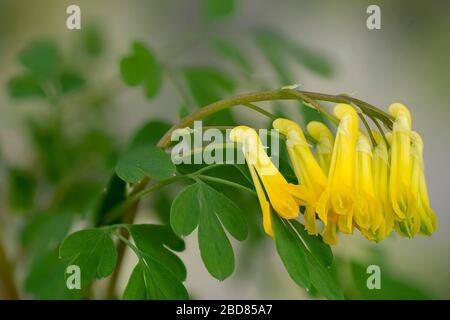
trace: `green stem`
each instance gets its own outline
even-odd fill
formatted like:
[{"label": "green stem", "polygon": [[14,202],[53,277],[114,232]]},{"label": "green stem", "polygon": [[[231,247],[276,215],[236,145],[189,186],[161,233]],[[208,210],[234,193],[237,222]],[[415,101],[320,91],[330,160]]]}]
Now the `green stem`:
[{"label": "green stem", "polygon": [[160,189],[165,186],[178,181],[185,179],[190,179],[189,175],[183,175],[179,176],[175,176],[159,182],[155,184],[148,188],[143,188],[140,190],[134,189],[130,195],[123,203],[118,206],[114,208],[108,213],[105,216],[105,220],[107,224],[113,221],[122,216],[122,213],[130,208],[140,200],[144,196],[152,192]]},{"label": "green stem", "polygon": [[315,107],[332,121],[336,121],[335,117],[328,112],[313,100],[341,103],[347,103],[354,104],[361,108],[364,112],[380,119],[388,127],[392,127],[392,116],[365,102],[355,98],[344,95],[332,95],[312,92],[288,89],[278,89],[276,90],[266,91],[243,94],[215,102],[204,107],[196,111],[182,119],[168,131],[160,140],[158,144],[160,148],[165,149],[169,147],[171,143],[171,136],[174,131],[192,125],[194,121],[203,119],[219,111],[239,105],[248,105],[255,102],[278,100],[297,100],[299,99],[311,104]]},{"label": "green stem", "polygon": [[135,246],[125,237],[121,234],[119,233],[115,233],[116,236],[123,242],[128,246],[135,252],[138,257],[140,257],[140,250]]},{"label": "green stem", "polygon": [[212,169],[226,165],[228,164],[224,163],[216,163],[218,164],[213,164],[200,169],[194,172],[192,175],[200,175],[202,173]]},{"label": "green stem", "polygon": [[369,125],[368,125],[367,121],[364,117],[362,113],[358,112],[358,114],[362,122],[365,127],[369,137],[372,143],[372,146],[376,147],[376,140],[375,140]]},{"label": "green stem", "polygon": [[187,127],[193,124],[194,121],[203,119],[219,111],[239,105],[242,105],[254,102],[283,99],[293,99],[293,97],[287,97],[285,93],[281,90],[272,90],[274,91],[259,92],[239,95],[212,103],[196,111],[184,118],[180,120],[180,122],[172,127],[160,140],[158,144],[159,148],[165,149],[169,147],[171,143],[171,136],[174,131],[178,129]]},{"label": "green stem", "polygon": [[251,103],[247,103],[242,105],[244,106],[255,111],[260,113],[273,120],[277,119],[278,117],[275,115],[255,105]]},{"label": "green stem", "polygon": [[339,119],[331,114],[326,110],[319,104],[309,97],[301,92],[296,90],[289,89],[285,89],[285,91],[289,93],[295,97],[313,106],[317,111],[321,113],[330,120],[333,124],[338,125],[339,123]]},{"label": "green stem", "polygon": [[202,175],[197,175],[196,177],[202,180],[219,183],[225,185],[226,185],[244,190],[256,195],[256,192],[253,190],[237,183],[232,182],[227,180],[215,177],[208,176]]},{"label": "green stem", "polygon": [[19,295],[18,290],[15,283],[14,276],[14,269],[10,261],[7,256],[6,250],[5,250],[1,241],[0,242],[0,283],[3,290],[2,295],[4,300],[19,300]]},{"label": "green stem", "polygon": [[338,95],[334,98],[342,99],[344,102],[356,104],[358,106],[367,114],[369,114],[375,117],[380,119],[387,127],[391,129],[392,127],[392,123],[394,119],[391,115],[376,107],[370,104],[359,99],[355,98],[345,95]]},{"label": "green stem", "polygon": [[385,143],[387,148],[389,148],[389,144],[384,132],[378,121],[372,116],[370,115],[368,115],[369,119],[375,124],[383,139]]},{"label": "green stem", "polygon": [[[183,154],[180,158],[175,158],[178,160],[182,162],[186,159],[186,160],[189,159],[190,160],[192,156],[197,155],[195,154],[203,153],[205,149],[206,148],[202,146],[202,147],[195,148],[189,151],[187,154]],[[215,148],[216,152],[221,149],[223,150],[229,148],[235,148],[235,144],[233,143],[229,143],[225,144],[218,144],[214,145],[214,150]]]},{"label": "green stem", "polygon": [[185,103],[188,109],[191,110],[195,108],[195,104],[193,99],[192,97],[180,81],[180,80],[174,69],[168,64],[163,64],[163,66],[165,70],[169,80],[173,85],[178,93],[183,103]]}]

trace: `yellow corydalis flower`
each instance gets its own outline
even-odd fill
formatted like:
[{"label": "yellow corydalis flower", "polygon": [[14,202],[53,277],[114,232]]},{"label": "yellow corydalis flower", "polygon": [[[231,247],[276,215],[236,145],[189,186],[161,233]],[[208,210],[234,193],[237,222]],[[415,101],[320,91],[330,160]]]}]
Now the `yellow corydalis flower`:
[{"label": "yellow corydalis flower", "polygon": [[356,160],[356,181],[355,186],[356,194],[356,204],[354,214],[354,220],[357,226],[363,235],[370,240],[375,240],[373,235],[382,223],[383,219],[378,200],[375,195],[374,182],[372,168],[372,147],[370,142],[366,135],[361,132],[358,137],[356,149],[357,153]]},{"label": "yellow corydalis flower", "polygon": [[324,242],[330,245],[336,245],[338,244],[337,231],[337,227],[339,216],[335,213],[331,211],[331,212],[328,213],[328,218],[327,222],[324,226],[322,233],[322,235]]},{"label": "yellow corydalis flower", "polygon": [[414,199],[415,203],[411,210],[413,210],[404,221],[396,223],[396,228],[399,233],[404,236],[411,237],[416,234],[419,233],[426,235],[430,235],[437,229],[437,220],[434,212],[430,207],[424,171],[423,158],[423,140],[417,132],[411,131],[411,192],[413,195],[417,195]]},{"label": "yellow corydalis flower", "polygon": [[320,122],[312,121],[307,124],[307,130],[308,132],[316,142],[316,151],[319,164],[325,174],[328,175],[332,154],[334,142],[334,138],[333,135],[327,126]]},{"label": "yellow corydalis flower", "polygon": [[380,204],[383,217],[382,222],[380,226],[373,236],[375,241],[380,241],[386,238],[392,230],[394,225],[394,216],[389,197],[389,159],[388,146],[380,133],[373,130],[372,134],[376,142],[373,152],[373,179],[375,194]]},{"label": "yellow corydalis flower", "polygon": [[328,215],[332,212],[337,215],[337,219],[333,218],[333,223],[338,223],[339,228],[342,232],[353,233],[353,217],[355,198],[354,194],[355,180],[356,148],[356,144],[358,132],[358,116],[355,110],[349,104],[337,104],[334,109],[334,113],[340,120],[333,150],[328,178],[328,183],[326,188],[318,202],[317,212],[321,220],[325,222],[325,228],[327,228],[328,222]]},{"label": "yellow corydalis flower", "polygon": [[[312,153],[301,128],[294,122],[290,120],[280,118],[273,121],[273,127],[286,136],[286,144],[288,152],[294,171],[299,183],[307,189],[307,203],[304,214],[305,222],[305,227],[309,234],[318,235],[318,229],[316,219],[316,205],[327,184],[327,178]],[[298,187],[290,185],[291,188]]]},{"label": "yellow corydalis flower", "polygon": [[437,220],[434,212],[430,206],[424,171],[423,156],[423,141],[419,134],[413,131],[412,134],[412,190],[413,194],[418,194],[418,202],[417,206],[419,213],[421,222],[420,233],[427,235],[431,235],[437,228]]},{"label": "yellow corydalis flower", "polygon": [[393,209],[398,219],[404,219],[414,210],[409,206],[413,205],[412,196],[410,187],[411,181],[411,156],[410,152],[411,144],[411,116],[409,110],[403,105],[399,103],[390,104],[389,110],[390,114],[395,117],[395,121],[393,125],[391,140],[391,159],[390,182],[389,187],[390,197]]},{"label": "yellow corydalis flower", "polygon": [[258,135],[254,129],[244,126],[238,126],[233,129],[230,134],[230,139],[235,142],[240,143],[257,193],[261,207],[263,216],[263,225],[266,233],[273,236],[273,232],[270,215],[270,204],[281,217],[287,219],[293,219],[297,217],[299,212],[299,204],[304,204],[305,195],[301,188],[294,189],[289,187],[288,183],[270,159],[264,149],[264,147]]},{"label": "yellow corydalis flower", "polygon": [[307,130],[315,145],[317,154],[309,144],[300,126],[291,120],[280,118],[273,121],[273,127],[285,136],[288,154],[299,184],[288,183],[269,158],[255,130],[244,126],[234,128],[230,135],[231,140],[241,144],[259,200],[263,215],[264,231],[273,237],[271,209],[284,219],[294,219],[299,215],[299,207],[304,207],[305,228],[309,234],[319,234],[317,217],[323,222],[322,237],[324,242],[331,245],[338,244],[337,231],[352,234],[356,227],[368,239],[378,242],[386,238],[394,230],[402,236],[412,237],[418,234],[431,235],[437,228],[437,217],[430,205],[423,166],[423,141],[419,134],[412,130],[410,111],[404,105],[397,103],[390,105],[389,112],[394,119],[391,131],[385,133],[381,131],[370,131],[370,137],[358,129],[359,118],[357,112],[351,105],[339,103],[335,106],[334,113],[339,120],[335,137],[323,123],[312,121],[307,126]]}]

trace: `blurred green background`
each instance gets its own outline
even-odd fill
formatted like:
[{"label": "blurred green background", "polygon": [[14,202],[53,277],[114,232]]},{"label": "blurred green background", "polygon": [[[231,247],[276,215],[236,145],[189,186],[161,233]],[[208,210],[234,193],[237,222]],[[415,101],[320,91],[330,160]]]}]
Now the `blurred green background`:
[{"label": "blurred green background", "polygon": [[[183,114],[211,101],[234,94],[298,83],[301,89],[329,93],[347,93],[385,109],[391,102],[402,102],[412,110],[414,128],[422,134],[425,142],[425,163],[430,200],[439,220],[439,230],[431,237],[418,237],[411,240],[393,236],[379,244],[369,243],[359,235],[340,236],[341,242],[335,249],[339,269],[349,273],[342,276],[349,297],[362,298],[381,297],[386,298],[413,297],[450,298],[450,222],[448,216],[450,181],[449,118],[450,84],[450,1],[304,1],[300,0],[190,1],[99,0],[95,1],[17,0],[0,0],[0,240],[9,259],[23,298],[58,298],[57,284],[52,288],[50,274],[60,271],[62,267],[51,263],[56,252],[50,249],[70,230],[78,230],[98,206],[100,192],[107,184],[119,153],[124,150],[136,131],[153,118],[174,123]],[[256,246],[236,244],[237,272],[225,282],[219,282],[210,277],[202,264],[193,236],[187,239],[187,250],[180,255],[188,269],[187,286],[194,298],[249,299],[269,298],[288,299],[308,298],[305,292],[290,280],[276,254],[270,239],[264,237]],[[147,45],[166,69],[163,84],[158,96],[148,99],[140,87],[130,89],[120,80],[119,59],[129,53],[134,40]],[[24,66],[24,50],[37,43],[55,56],[50,62],[58,60],[58,91],[50,86],[43,91],[33,86],[33,78]],[[382,284],[392,289],[383,297],[364,290],[365,266],[378,263],[386,274]],[[67,7],[70,3],[81,6],[82,29],[69,31],[65,25]],[[164,205],[164,194],[145,202],[137,222],[154,221],[153,209]],[[368,30],[366,9],[371,3],[381,6],[381,30]],[[298,106],[288,103],[282,106],[265,104],[275,112],[282,111],[301,122],[312,114],[298,111]],[[266,124],[246,110],[232,111],[240,122],[261,126]],[[130,254],[118,284],[123,288],[134,261]],[[280,49],[280,35],[290,46]],[[347,281],[353,270],[354,281]]]}]

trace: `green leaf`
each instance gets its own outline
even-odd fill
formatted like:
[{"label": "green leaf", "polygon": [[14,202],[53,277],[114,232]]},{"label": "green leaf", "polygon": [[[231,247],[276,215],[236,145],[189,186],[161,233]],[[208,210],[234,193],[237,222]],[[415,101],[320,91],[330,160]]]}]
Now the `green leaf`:
[{"label": "green leaf", "polygon": [[8,190],[9,194],[9,202],[10,206],[16,210],[20,211],[24,211],[31,208],[33,205],[35,195],[37,187],[37,181],[35,177],[32,172],[23,169],[17,168],[11,168],[8,173],[9,173],[9,186]]},{"label": "green leaf", "polygon": [[235,88],[234,80],[226,73],[218,69],[212,67],[202,66],[194,66],[184,68],[184,73],[187,84],[194,98],[199,104],[201,107],[221,99],[224,95],[232,92]]},{"label": "green leaf", "polygon": [[130,86],[136,86],[140,84],[144,79],[145,76],[142,71],[138,63],[134,57],[124,57],[120,62],[120,69],[122,78],[124,82]]},{"label": "green leaf", "polygon": [[101,172],[104,169],[110,170],[117,163],[117,159],[113,161],[117,154],[117,142],[113,139],[109,133],[99,128],[93,128],[80,135],[77,142],[73,147],[73,157],[78,165],[83,165],[88,157],[92,161],[98,161],[98,165],[97,170]]},{"label": "green leaf", "polygon": [[182,283],[186,278],[186,269],[183,263],[170,249],[176,251],[181,251],[185,249],[184,241],[177,237],[168,226],[145,224],[147,225],[128,225],[127,227],[133,239],[137,249],[135,249],[138,256],[139,260],[131,275],[123,295],[123,299],[188,299],[188,294]]},{"label": "green leaf", "polygon": [[133,270],[123,295],[123,299],[130,300],[185,300],[189,298],[189,296],[185,288],[181,282],[176,279],[174,275],[165,268],[158,262],[149,257],[144,257],[139,260],[139,262]]},{"label": "green leaf", "polygon": [[292,68],[288,63],[286,56],[286,52],[284,44],[281,40],[280,36],[276,33],[272,31],[268,30],[261,30],[256,33],[255,37],[256,43],[265,59],[266,59],[269,65],[273,68],[275,72],[278,77],[279,81],[282,85],[292,84],[297,82],[292,70]]},{"label": "green leaf", "polygon": [[272,223],[274,234],[274,238],[277,251],[287,271],[292,279],[300,286],[307,289],[310,288],[311,282],[310,272],[308,265],[305,248],[298,237],[290,230],[290,226],[281,219],[276,214],[272,213]]},{"label": "green leaf", "polygon": [[156,180],[163,180],[172,177],[175,173],[175,167],[171,160],[171,156],[155,146],[138,146],[125,153],[121,158],[116,168],[116,172],[119,177],[125,181],[131,183],[136,183],[146,176],[148,176]]},{"label": "green leaf", "polygon": [[234,167],[239,171],[241,175],[245,180],[247,182],[251,185],[253,185],[253,181],[249,170],[247,165],[245,164],[233,164],[233,168]]},{"label": "green leaf", "polygon": [[234,63],[240,68],[248,75],[252,73],[252,67],[249,60],[242,52],[238,44],[231,41],[225,38],[216,36],[212,38],[211,43],[214,49],[222,56],[230,61]]},{"label": "green leaf", "polygon": [[[146,271],[148,268],[145,263],[141,263],[141,260],[134,268],[131,274],[126,287],[123,294],[123,300],[151,300],[151,293],[149,289],[151,283],[147,279],[151,278]],[[147,286],[147,282],[149,283]]]},{"label": "green leaf", "polygon": [[[235,89],[236,85],[234,79],[226,73],[216,68],[205,66],[194,66],[185,68],[183,72],[185,77],[187,86],[192,96],[197,103],[199,107],[205,106],[209,104],[222,99],[227,95],[231,94]],[[224,125],[229,125],[235,122],[234,121],[231,111],[227,109],[216,113],[205,120],[205,124]]]},{"label": "green leaf", "polygon": [[317,51],[312,50],[300,45],[300,44],[291,43],[288,46],[290,52],[297,61],[302,65],[311,71],[315,73],[325,77],[331,77],[334,73],[334,69],[328,58],[321,53]]},{"label": "green leaf", "polygon": [[344,297],[342,291],[337,283],[336,279],[332,273],[330,268],[325,267],[321,261],[314,255],[310,252],[306,251],[307,260],[310,272],[311,282],[313,286],[320,294],[329,299],[342,300]]},{"label": "green leaf", "polygon": [[237,240],[242,241],[246,239],[248,231],[247,227],[247,223],[245,219],[245,213],[232,201],[227,197],[221,193],[210,187],[206,184],[202,183],[203,186],[202,191],[205,202],[208,203],[209,208],[208,209],[216,213],[216,214],[228,232]]},{"label": "green leaf", "polygon": [[179,119],[183,119],[184,117],[188,116],[190,112],[189,111],[188,107],[184,104],[179,107],[178,112]]},{"label": "green leaf", "polygon": [[170,222],[170,211],[173,200],[173,196],[171,191],[166,189],[160,189],[162,190],[155,191],[154,194],[154,207],[155,213],[163,224],[169,226],[171,229]]},{"label": "green leaf", "polygon": [[[109,181],[104,194],[102,197],[98,210],[95,211],[94,216],[94,225],[98,227],[105,224],[104,220],[106,215],[115,207],[121,203],[126,200],[126,185],[125,181],[120,178],[115,174],[113,174]],[[110,222],[112,224],[121,222],[119,220]]]},{"label": "green leaf", "polygon": [[[259,30],[255,35],[255,40],[261,52],[269,64],[274,70],[278,78],[281,85],[291,84],[299,82],[298,76],[294,75],[292,71],[292,67],[288,58],[293,57],[294,59],[302,64],[306,61],[311,61],[312,57],[300,56],[303,53],[312,52],[305,49],[300,45],[290,41],[282,34],[271,30]],[[324,121],[323,116],[318,112],[306,106],[300,101],[302,118],[305,124],[312,120],[320,121]],[[276,101],[274,108],[279,114],[281,110],[280,104]]]},{"label": "green leaf", "polygon": [[172,126],[169,122],[161,120],[151,120],[138,129],[133,138],[131,144],[132,146],[145,145],[152,145],[156,146],[159,141],[162,137]]},{"label": "green leaf", "polygon": [[235,0],[201,0],[201,10],[203,15],[205,19],[211,20],[232,15],[234,13],[236,5]]},{"label": "green leaf", "polygon": [[183,236],[190,234],[198,224],[198,238],[201,256],[204,263],[210,274],[220,280],[227,278],[234,271],[234,257],[232,247],[223,229],[222,224],[232,236],[241,241],[245,239],[248,233],[246,220],[244,218],[244,212],[233,202],[225,196],[201,181],[199,181],[194,184],[189,186],[182,191],[173,202],[171,210],[171,224],[173,229],[178,235]]},{"label": "green leaf", "polygon": [[58,74],[61,62],[60,55],[57,47],[55,43],[48,41],[37,41],[32,43],[28,46],[20,53],[19,58],[20,62],[33,73],[37,76],[45,78],[50,78],[54,77]]},{"label": "green leaf", "polygon": [[82,41],[83,46],[86,52],[90,55],[96,57],[100,55],[103,52],[104,48],[104,41],[101,33],[98,28],[95,28],[91,26],[83,30],[82,35],[83,36]]},{"label": "green leaf", "polygon": [[22,75],[16,76],[9,80],[8,85],[8,92],[11,98],[35,98],[37,97],[40,98],[45,97],[45,94],[38,79],[33,74],[29,74]]},{"label": "green leaf", "polygon": [[120,60],[120,69],[122,77],[125,83],[131,86],[143,85],[146,95],[150,98],[154,97],[158,93],[162,83],[162,69],[156,58],[152,52],[140,42],[134,42],[132,49],[132,53]]},{"label": "green leaf", "polygon": [[334,257],[330,246],[323,242],[321,235],[314,236],[316,235],[309,235],[305,229],[304,225],[299,222],[295,220],[291,220],[290,222],[300,236],[310,252],[326,267],[330,267],[333,263]]},{"label": "green leaf", "polygon": [[207,213],[200,215],[199,220],[198,239],[201,256],[204,263],[210,274],[219,280],[223,280],[230,276],[234,270],[234,256],[231,244],[222,227],[219,220],[215,214]]},{"label": "green leaf", "polygon": [[320,75],[327,77],[331,76],[334,72],[334,68],[328,58],[321,53],[317,51],[310,49],[303,45],[289,40],[282,34],[272,30],[259,30],[256,34],[255,38],[263,53],[267,59],[272,65],[279,75],[280,79],[286,84],[291,84],[295,82],[289,69],[289,65],[285,62],[287,57],[292,57],[301,65],[313,72]]},{"label": "green leaf", "polygon": [[[292,279],[299,285],[310,291],[313,287],[322,295],[329,299],[343,299],[343,294],[340,289],[335,278],[332,274],[330,268],[325,266],[324,260],[325,255],[319,259],[316,255],[318,249],[325,251],[320,247],[318,243],[313,243],[311,239],[303,240],[301,235],[297,232],[303,228],[302,224],[297,224],[294,228],[291,223],[295,225],[295,221],[281,219],[276,214],[272,214],[272,221],[275,237],[275,242],[278,253]],[[309,244],[308,249],[305,245],[304,242]]]},{"label": "green leaf", "polygon": [[172,229],[180,236],[186,236],[192,233],[198,225],[198,223],[201,207],[198,197],[200,193],[201,188],[200,184],[196,183],[187,187],[180,192],[177,196],[173,202],[171,207],[170,222]]},{"label": "green leaf", "polygon": [[[356,299],[383,300],[425,300],[434,299],[431,295],[422,289],[418,284],[411,280],[399,275],[393,274],[389,268],[379,261],[373,261],[365,263],[355,261],[351,261],[351,269],[352,277],[358,293],[356,296],[350,296]],[[370,290],[367,285],[367,281],[371,274],[366,272],[369,265],[376,265],[380,267],[381,285],[381,289],[376,289]]]},{"label": "green leaf", "polygon": [[34,256],[29,267],[27,269],[26,276],[24,282],[24,289],[26,292],[31,294],[34,299],[43,300],[55,300],[78,299],[82,298],[83,290],[69,290],[66,285],[65,275],[66,271],[67,263],[58,258],[58,249],[48,251],[40,252]]},{"label": "green leaf", "polygon": [[69,212],[74,215],[78,215],[83,218],[91,214],[98,204],[102,194],[102,190],[104,190],[104,185],[99,182],[95,181],[85,180],[80,180],[75,182],[70,186],[68,186],[64,195],[59,198],[60,199],[55,205],[58,210],[65,211]]},{"label": "green leaf", "polygon": [[59,181],[60,176],[64,171],[64,169],[67,164],[67,154],[66,149],[67,145],[63,145],[59,139],[60,138],[57,134],[55,127],[47,123],[42,123],[34,117],[28,120],[27,124],[30,132],[34,147],[35,147],[41,167],[43,167],[46,177],[52,182]]},{"label": "green leaf", "polygon": [[182,261],[173,253],[169,249],[176,251],[182,251],[185,247],[184,241],[174,234],[170,227],[161,225],[142,224],[140,225],[129,225],[128,228],[137,248],[157,261],[176,277],[180,282],[185,281],[186,277],[186,269]]},{"label": "green leaf", "polygon": [[65,71],[60,75],[60,79],[61,87],[62,92],[66,94],[71,92],[76,91],[84,87],[86,83],[86,80],[80,74],[73,72]]},{"label": "green leaf", "polygon": [[100,279],[109,276],[114,271],[117,259],[117,251],[115,246],[107,231],[102,229],[86,229],[74,233],[68,236],[63,242],[60,247],[60,257],[69,260],[69,265],[76,265],[80,267],[81,273],[81,283],[83,289],[95,279]]},{"label": "green leaf", "polygon": [[66,235],[68,233],[73,221],[73,215],[68,212],[46,212],[35,215],[22,230],[21,241],[24,246],[30,247],[35,250],[46,250],[51,248],[55,248]]}]

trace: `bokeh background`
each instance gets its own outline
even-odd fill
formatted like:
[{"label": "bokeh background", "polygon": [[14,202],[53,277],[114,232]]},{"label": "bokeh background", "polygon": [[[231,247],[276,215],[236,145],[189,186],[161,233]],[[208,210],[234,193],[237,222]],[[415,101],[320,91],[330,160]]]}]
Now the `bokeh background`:
[{"label": "bokeh background", "polygon": [[[64,167],[53,179],[53,185],[71,185],[64,176],[95,175],[95,186],[106,184],[114,162],[114,151],[123,150],[136,131],[150,119],[157,118],[173,122],[178,119],[183,99],[176,74],[155,99],[147,99],[140,89],[127,87],[121,80],[118,65],[120,58],[130,51],[131,43],[137,40],[149,46],[158,58],[171,66],[213,65],[235,79],[233,87],[226,95],[295,83],[301,84],[301,89],[329,93],[347,93],[385,109],[391,102],[403,102],[412,110],[414,128],[422,134],[425,142],[425,164],[430,199],[439,221],[439,230],[431,237],[417,237],[411,240],[393,236],[379,244],[370,243],[358,235],[341,237],[341,243],[334,250],[343,264],[354,259],[363,265],[379,264],[396,278],[434,298],[450,298],[450,223],[448,214],[450,182],[450,126],[450,89],[450,1],[376,1],[288,0],[282,1],[256,0],[236,1],[234,11],[215,19],[206,17],[201,1],[87,0],[68,1],[62,0],[0,0],[0,237],[7,255],[13,262],[14,276],[24,297],[47,297],[38,284],[19,285],[26,280],[30,262],[26,257],[39,249],[32,244],[40,238],[33,234],[21,235],[33,210],[16,210],[11,202],[21,203],[22,187],[38,185],[33,206],[44,212],[54,187],[39,184],[40,170],[39,165],[42,155],[35,153],[37,140],[30,137],[30,121],[51,118],[53,106],[44,100],[13,98],[8,90],[8,81],[23,70],[18,59],[19,53],[33,41],[47,39],[55,42],[63,55],[65,64],[82,73],[86,81],[85,88],[64,98],[60,112],[66,137],[72,142],[83,136],[91,153],[83,153],[77,163],[84,163],[83,174],[62,163],[73,156],[57,149],[55,166]],[[194,298],[229,299],[302,299],[310,297],[290,280],[275,252],[270,239],[262,240],[255,248],[236,243],[237,270],[230,279],[220,282],[209,276],[200,259],[195,236],[187,238],[187,250],[180,255],[188,268],[187,287]],[[271,43],[262,50],[251,36],[256,30],[261,33],[280,32],[290,41],[324,59],[331,69],[319,72],[307,68],[290,56],[282,55],[269,62],[264,53],[271,52]],[[252,68],[245,77],[233,75],[240,74],[237,66],[210,48],[209,38],[220,35],[236,42],[251,62]],[[66,8],[70,4],[80,5],[82,14],[82,31],[70,31],[65,28]],[[366,9],[371,3],[381,6],[381,30],[367,30],[366,25]],[[151,199],[142,206],[138,221],[151,221],[153,203]],[[119,284],[123,288],[134,261],[132,255],[127,255],[127,268],[122,269]],[[240,114],[244,122],[259,125],[261,121],[244,109]],[[294,105],[287,104],[285,112],[302,121]],[[398,295],[414,290],[397,283]],[[76,217],[70,229],[75,230],[82,225],[82,219]],[[280,61],[286,68],[287,75],[273,67]],[[97,141],[114,146],[106,151],[98,147]],[[82,193],[90,193],[88,187],[74,185]],[[89,136],[87,128],[91,129],[100,135]],[[91,207],[85,206],[76,210],[89,211]]]}]

